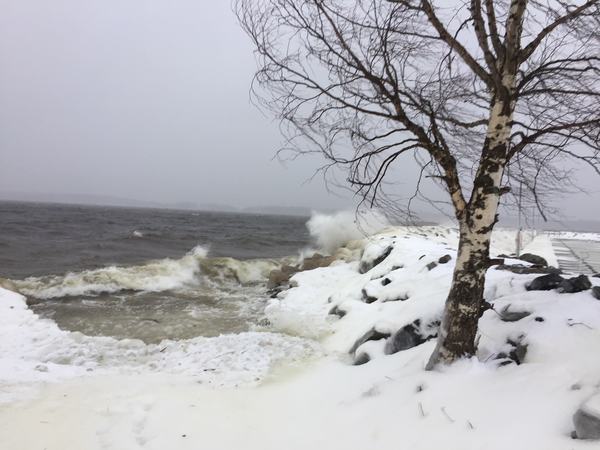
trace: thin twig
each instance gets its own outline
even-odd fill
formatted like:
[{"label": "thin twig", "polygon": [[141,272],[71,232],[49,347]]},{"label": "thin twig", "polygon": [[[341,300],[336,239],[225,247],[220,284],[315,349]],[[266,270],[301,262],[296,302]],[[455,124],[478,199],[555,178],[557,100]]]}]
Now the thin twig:
[{"label": "thin twig", "polygon": [[449,415],[446,411],[445,407],[442,407],[440,408],[443,413],[450,422],[453,423],[456,421],[451,417]]},{"label": "thin twig", "polygon": [[418,402],[418,405],[420,413],[422,417],[426,417],[426,414],[425,413],[421,402]]},{"label": "thin twig", "polygon": [[590,326],[585,323],[581,322],[572,322],[568,321],[567,324],[568,326],[573,327],[571,326],[581,325],[591,330],[594,330],[594,328]]}]

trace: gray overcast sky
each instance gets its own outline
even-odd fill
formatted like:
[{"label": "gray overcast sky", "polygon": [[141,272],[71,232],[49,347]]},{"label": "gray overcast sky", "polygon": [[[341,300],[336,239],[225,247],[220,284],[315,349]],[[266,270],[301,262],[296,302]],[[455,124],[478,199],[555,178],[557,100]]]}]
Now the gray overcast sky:
[{"label": "gray overcast sky", "polygon": [[[249,103],[248,90],[255,64],[250,43],[237,24],[228,1],[164,0],[0,0],[0,190],[6,193],[19,192],[51,194],[76,193],[133,198],[147,201],[170,202],[221,203],[236,206],[269,205],[309,206],[317,208],[344,208],[352,201],[327,194],[321,179],[302,184],[322,162],[315,158],[301,158],[284,165],[271,159],[281,140],[277,126]],[[564,203],[566,213],[594,219],[600,196],[597,192],[591,197],[577,196]],[[585,186],[597,190],[597,179]],[[590,172],[583,175],[592,180]]]},{"label": "gray overcast sky", "polygon": [[326,194],[321,179],[302,185],[320,163],[316,158],[302,159],[286,166],[272,159],[281,140],[277,125],[250,104],[248,91],[255,65],[250,43],[237,24],[228,0],[213,1],[183,0],[175,2],[155,0],[52,0],[0,0],[0,141],[1,149],[0,190],[9,191],[98,194],[164,202],[224,203],[236,206],[271,205],[342,207],[351,203]]}]

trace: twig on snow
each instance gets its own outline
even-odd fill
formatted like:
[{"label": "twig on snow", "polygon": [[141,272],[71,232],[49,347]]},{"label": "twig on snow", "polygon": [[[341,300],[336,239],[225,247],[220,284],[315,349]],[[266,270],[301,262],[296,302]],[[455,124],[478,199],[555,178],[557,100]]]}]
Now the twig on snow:
[{"label": "twig on snow", "polygon": [[421,402],[418,402],[418,405],[420,413],[422,417],[426,417],[426,414],[425,413]]},{"label": "twig on snow", "polygon": [[449,415],[446,411],[445,407],[442,407],[440,408],[443,413],[450,422],[453,423],[456,421],[451,417]]}]

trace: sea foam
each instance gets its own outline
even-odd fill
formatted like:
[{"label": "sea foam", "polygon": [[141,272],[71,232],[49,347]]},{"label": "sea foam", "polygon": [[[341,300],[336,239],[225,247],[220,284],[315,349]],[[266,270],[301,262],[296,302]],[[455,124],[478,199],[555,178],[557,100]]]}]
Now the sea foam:
[{"label": "sea foam", "polygon": [[78,272],[69,272],[63,275],[53,275],[38,277],[29,277],[23,280],[9,280],[10,287],[27,296],[44,299],[72,296],[107,294],[128,290],[135,291],[157,292],[198,286],[208,279],[213,281],[232,280],[242,284],[255,283],[266,280],[268,273],[282,263],[278,260],[257,259],[243,261],[232,258],[208,258],[208,248],[201,246],[196,246],[181,258],[177,259],[166,258],[135,266],[112,266]]}]

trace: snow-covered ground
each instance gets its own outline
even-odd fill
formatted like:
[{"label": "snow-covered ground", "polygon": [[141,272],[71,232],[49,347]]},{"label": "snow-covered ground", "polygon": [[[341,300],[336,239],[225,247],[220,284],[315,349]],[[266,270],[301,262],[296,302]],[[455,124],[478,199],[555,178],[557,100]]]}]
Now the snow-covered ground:
[{"label": "snow-covered ground", "polygon": [[[520,275],[492,268],[488,273],[485,299],[494,306],[481,317],[478,356],[429,373],[423,369],[434,346],[435,323],[439,320],[451,278],[457,243],[456,229],[441,227],[389,229],[338,251],[347,261],[294,275],[293,287],[272,300],[264,312],[272,326],[266,331],[148,345],[143,343],[85,336],[59,330],[53,322],[36,317],[26,306],[24,297],[0,288],[0,417],[0,449],[14,450],[149,449],[384,449],[510,449],[599,449],[600,443],[571,439],[572,416],[582,402],[599,391],[600,383],[600,302],[587,291],[574,294],[528,291],[524,287],[537,275]],[[557,263],[548,235],[530,237],[524,250],[545,257],[551,265]],[[501,229],[495,233],[492,255],[514,252],[515,233]],[[392,341],[407,326],[426,342],[394,353]],[[531,313],[517,321],[502,321],[503,311]],[[389,250],[389,256],[370,269],[373,260]],[[510,360],[518,346],[519,350],[518,364]]]}]

